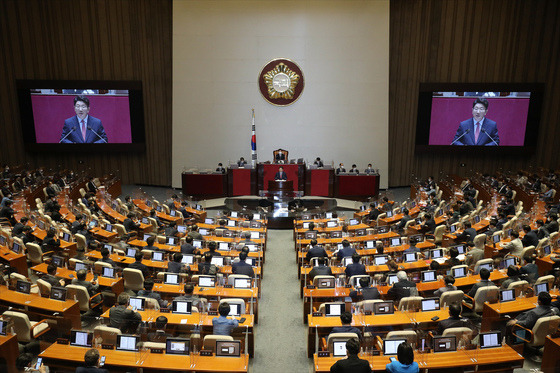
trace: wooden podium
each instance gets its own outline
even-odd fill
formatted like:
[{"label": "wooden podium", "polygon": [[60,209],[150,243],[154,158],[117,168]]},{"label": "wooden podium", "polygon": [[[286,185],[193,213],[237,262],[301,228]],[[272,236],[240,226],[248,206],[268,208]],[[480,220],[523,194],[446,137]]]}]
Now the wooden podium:
[{"label": "wooden podium", "polygon": [[293,180],[269,180],[268,183],[268,191],[271,192],[292,192],[294,191],[293,184]]}]

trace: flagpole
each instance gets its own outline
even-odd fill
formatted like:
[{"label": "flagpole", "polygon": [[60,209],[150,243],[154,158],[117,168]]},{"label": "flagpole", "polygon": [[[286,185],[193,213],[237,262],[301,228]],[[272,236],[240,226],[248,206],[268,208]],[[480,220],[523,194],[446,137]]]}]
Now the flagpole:
[{"label": "flagpole", "polygon": [[255,121],[255,113],[253,108],[252,110],[252,132],[251,143],[252,159],[251,157],[252,163],[252,167],[255,168],[257,163],[257,153],[256,142]]}]

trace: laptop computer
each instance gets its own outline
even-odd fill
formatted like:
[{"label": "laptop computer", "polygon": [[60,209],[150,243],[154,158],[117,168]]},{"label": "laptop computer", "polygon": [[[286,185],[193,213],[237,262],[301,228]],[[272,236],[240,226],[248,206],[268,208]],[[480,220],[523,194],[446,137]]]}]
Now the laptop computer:
[{"label": "laptop computer", "polygon": [[51,264],[52,264],[59,268],[64,267],[64,258],[59,256],[52,256],[51,259]]},{"label": "laptop computer", "polygon": [[357,219],[350,219],[348,224],[351,226],[360,224],[359,220]]},{"label": "laptop computer", "polygon": [[502,345],[502,341],[501,332],[497,331],[491,331],[489,332],[484,332],[479,334],[479,344],[481,349],[490,348],[501,347]]},{"label": "laptop computer", "polygon": [[164,253],[159,251],[153,251],[152,254],[152,260],[155,261],[163,261],[164,259]]},{"label": "laptop computer", "polygon": [[71,334],[70,343],[71,346],[90,347],[92,347],[93,336],[93,332],[90,332],[78,330],[71,330]]},{"label": "laptop computer", "polygon": [[374,261],[375,265],[382,265],[386,264],[388,260],[388,256],[386,255],[374,255]]},{"label": "laptop computer", "polygon": [[366,249],[374,249],[376,247],[375,242],[370,240],[371,241],[366,241],[365,245]]},{"label": "laptop computer", "polygon": [[228,315],[229,316],[239,317],[242,313],[243,310],[241,308],[241,304],[235,303],[237,304],[234,304],[230,303],[230,311]]},{"label": "laptop computer", "polygon": [[6,320],[0,320],[0,335],[6,336],[7,334],[7,327],[8,321]]},{"label": "laptop computer", "polygon": [[391,238],[390,242],[390,246],[392,247],[396,246],[400,246],[401,244],[401,238],[399,237],[395,237],[397,238]]},{"label": "laptop computer", "polygon": [[177,225],[177,229],[179,233],[186,233],[187,231],[187,227],[184,225]]},{"label": "laptop computer", "polygon": [[338,226],[338,222],[336,221],[328,221],[327,224],[327,228],[333,228]]},{"label": "laptop computer", "polygon": [[393,212],[394,211],[390,210],[386,212],[386,217],[388,218],[393,217]]},{"label": "laptop computer", "polygon": [[173,300],[172,303],[172,313],[183,314],[191,314],[192,312],[192,301],[183,301]]},{"label": "laptop computer", "polygon": [[129,300],[129,305],[134,309],[140,311],[144,311],[145,307],[145,300],[144,298],[134,297],[130,297]]},{"label": "laptop computer", "polygon": [[134,258],[137,252],[138,251],[134,248],[127,248],[126,256],[129,257]]},{"label": "laptop computer", "polygon": [[237,289],[247,289],[251,288],[251,279],[243,278],[235,278],[234,281],[233,287]]},{"label": "laptop computer", "polygon": [[398,282],[398,278],[396,274],[390,274],[389,276],[388,274],[386,281],[387,279],[387,284],[390,286],[397,282]]},{"label": "laptop computer", "polygon": [[190,339],[176,338],[169,338],[169,336],[166,340],[166,354],[173,355],[189,355],[190,351]]},{"label": "laptop computer", "polygon": [[200,275],[198,279],[198,286],[201,287],[215,287],[216,285],[216,278],[217,277],[213,276]]},{"label": "laptop computer", "polygon": [[443,253],[442,249],[433,249],[429,251],[430,255],[430,258],[433,259],[438,259],[443,257]]},{"label": "laptop computer", "polygon": [[183,256],[181,262],[181,263],[185,264],[189,264],[189,265],[194,263],[194,255],[188,254],[183,254]]},{"label": "laptop computer", "polygon": [[66,300],[67,289],[63,287],[54,286],[52,287],[51,288],[50,299],[62,301]]},{"label": "laptop computer", "polygon": [[335,279],[333,278],[321,278],[316,284],[318,289],[325,288],[335,288]]},{"label": "laptop computer", "polygon": [[333,344],[333,357],[342,357],[346,356],[346,341],[334,341]]},{"label": "laptop computer", "polygon": [[177,245],[179,241],[180,240],[176,237],[167,237],[166,240],[166,244],[172,246]]},{"label": "laptop computer", "polygon": [[76,272],[82,269],[88,270],[88,265],[82,262],[76,262],[75,265],[75,270]]},{"label": "laptop computer", "polygon": [[458,278],[462,278],[467,276],[466,269],[465,267],[461,267],[457,268],[453,268],[452,270],[452,273],[453,277]]},{"label": "laptop computer", "polygon": [[17,280],[16,283],[16,291],[22,293],[26,294],[30,294],[31,284],[30,282],[21,280]]},{"label": "laptop computer", "polygon": [[326,303],[325,306],[325,316],[340,316],[344,310],[345,308],[345,304],[343,303]]},{"label": "laptop computer", "polygon": [[251,239],[260,239],[260,232],[256,231],[251,231]]},{"label": "laptop computer", "polygon": [[437,278],[436,271],[432,270],[426,270],[428,271],[423,271],[421,272],[421,276],[422,282],[432,282],[437,281]]},{"label": "laptop computer", "polygon": [[419,259],[417,257],[417,253],[405,253],[403,259],[404,262],[407,263],[415,262]]},{"label": "laptop computer", "polygon": [[115,278],[115,273],[114,268],[106,267],[102,267],[102,272],[101,276],[103,277],[110,278]]},{"label": "laptop computer", "polygon": [[500,302],[505,302],[514,301],[515,299],[515,290],[513,289],[506,289],[500,291]]},{"label": "laptop computer", "polygon": [[433,311],[440,310],[440,299],[438,298],[426,298],[428,299],[423,299],[421,302],[421,308],[422,312]]},{"label": "laptop computer", "polygon": [[222,256],[213,256],[211,260],[211,264],[213,264],[218,267],[224,266],[224,257]]},{"label": "laptop computer", "polygon": [[516,258],[514,257],[511,257],[507,258],[502,261],[501,260],[500,267],[502,269],[506,269],[511,265],[515,266],[516,264]]},{"label": "laptop computer", "polygon": [[388,356],[393,355],[397,355],[398,347],[402,343],[406,342],[406,339],[383,339],[383,355]]},{"label": "laptop computer", "polygon": [[549,289],[548,282],[544,282],[546,283],[542,283],[535,285],[534,286],[534,294],[538,296],[539,293],[544,292],[549,292]]},{"label": "laptop computer", "polygon": [[167,273],[165,274],[164,275],[164,284],[167,284],[176,285],[180,284],[180,277],[178,274],[172,273]]}]

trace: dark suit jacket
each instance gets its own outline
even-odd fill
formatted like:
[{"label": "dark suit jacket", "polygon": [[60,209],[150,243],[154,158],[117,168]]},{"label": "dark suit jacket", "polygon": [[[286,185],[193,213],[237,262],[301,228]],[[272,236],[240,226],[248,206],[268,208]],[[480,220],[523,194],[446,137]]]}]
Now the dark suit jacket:
[{"label": "dark suit jacket", "polygon": [[78,373],[108,373],[110,372],[106,369],[94,367],[77,367],[75,372]]},{"label": "dark suit jacket", "polygon": [[[107,136],[105,133],[101,120],[92,116],[88,115],[86,135],[85,140],[82,136],[81,125],[78,120],[78,116],[74,116],[65,120],[63,130],[61,136],[61,143],[103,143],[107,142]],[[69,133],[71,134],[66,139],[62,140]],[[99,135],[98,137],[95,133]]]},{"label": "dark suit jacket", "polygon": [[532,231],[528,232],[522,239],[523,247],[534,246],[536,247],[538,244],[539,240],[537,234],[533,229]]},{"label": "dark suit jacket", "polygon": [[275,176],[275,180],[287,180],[287,174],[284,172],[277,172]]},{"label": "dark suit jacket", "polygon": [[143,320],[140,314],[129,309],[124,306],[115,306],[110,309],[109,318],[111,328],[112,327],[118,328],[125,331],[129,328],[133,328],[139,324]]},{"label": "dark suit jacket", "polygon": [[389,289],[387,294],[394,299],[398,301],[404,297],[406,297],[410,296],[410,289],[412,288],[416,288],[416,284],[414,282],[407,280],[403,281],[401,281],[394,283],[392,287]]},{"label": "dark suit jacket", "polygon": [[369,287],[351,291],[349,295],[352,299],[353,301],[366,300],[378,299],[380,298],[380,294],[377,288],[373,286]]},{"label": "dark suit jacket", "polygon": [[333,373],[371,373],[370,363],[366,360],[361,359],[356,355],[350,355],[348,358],[339,360],[331,367],[330,372]]},{"label": "dark suit jacket", "polygon": [[332,271],[330,267],[326,266],[316,266],[312,268],[312,269],[309,273],[308,278],[309,276],[309,279],[313,280],[315,276],[320,275],[332,275]]},{"label": "dark suit jacket", "polygon": [[245,262],[240,261],[232,264],[232,273],[235,274],[239,274],[246,275],[250,277],[254,277],[254,271],[251,265]]},{"label": "dark suit jacket", "polygon": [[147,279],[149,277],[150,273],[150,271],[148,267],[144,264],[136,261],[132,263],[127,267],[133,269],[137,269],[141,271],[144,277],[144,279]]},{"label": "dark suit jacket", "polygon": [[352,276],[357,275],[366,275],[366,269],[364,265],[360,263],[351,263],[346,267],[345,272],[346,275],[348,279]]},{"label": "dark suit jacket", "polygon": [[[477,141],[475,144],[475,126],[474,117],[461,122],[455,136],[453,141],[458,140],[452,145],[470,145],[489,146],[496,145],[491,138],[499,145],[500,141],[496,122],[486,118],[484,118],[480,133]],[[460,136],[464,134],[467,130],[471,131],[459,139]]]},{"label": "dark suit jacket", "polygon": [[309,249],[306,255],[306,261],[308,262],[314,257],[323,257],[327,258],[329,256],[328,255],[325,250],[322,246],[317,245]]}]

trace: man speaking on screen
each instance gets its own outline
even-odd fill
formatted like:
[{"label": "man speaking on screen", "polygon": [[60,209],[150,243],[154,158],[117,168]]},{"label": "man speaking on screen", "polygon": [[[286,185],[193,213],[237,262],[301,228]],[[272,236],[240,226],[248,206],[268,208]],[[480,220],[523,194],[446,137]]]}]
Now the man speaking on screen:
[{"label": "man speaking on screen", "polygon": [[498,146],[500,141],[496,122],[485,117],[488,111],[488,101],[483,98],[477,98],[473,104],[472,113],[473,117],[467,120],[461,122],[453,140],[451,145],[466,145],[489,146]]},{"label": "man speaking on screen", "polygon": [[101,120],[95,117],[89,116],[90,107],[90,103],[88,98],[84,96],[76,96],[74,99],[74,108],[76,115],[65,120],[63,129],[59,143],[108,143],[107,136],[104,130]]}]

